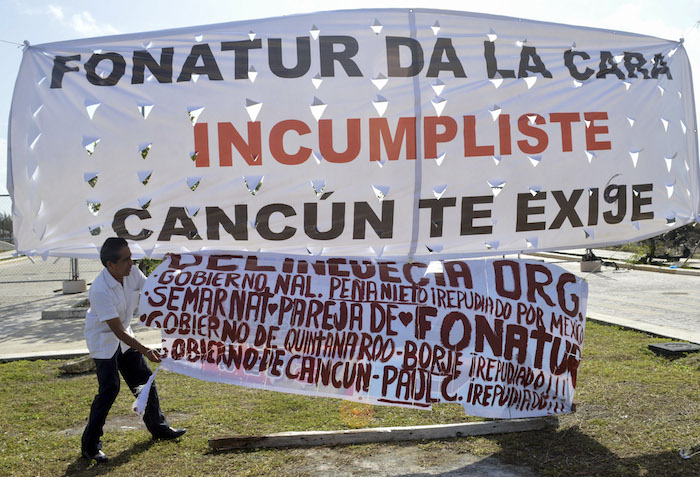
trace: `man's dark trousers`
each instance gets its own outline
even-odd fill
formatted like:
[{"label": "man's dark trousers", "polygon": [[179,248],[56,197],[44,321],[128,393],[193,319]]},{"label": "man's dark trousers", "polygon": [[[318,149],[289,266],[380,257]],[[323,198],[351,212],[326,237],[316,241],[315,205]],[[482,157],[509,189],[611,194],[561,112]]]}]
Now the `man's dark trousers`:
[{"label": "man's dark trousers", "polygon": [[[88,422],[82,437],[82,450],[90,455],[95,454],[102,447],[101,438],[108,413],[119,392],[120,382],[119,374],[120,372],[131,391],[136,395],[137,388],[146,383],[152,373],[145,360],[139,352],[131,348],[123,353],[120,346],[111,359],[95,359],[99,388],[92,405]],[[151,388],[143,419],[148,430],[155,436],[160,435],[170,427],[160,409],[155,383]]]}]

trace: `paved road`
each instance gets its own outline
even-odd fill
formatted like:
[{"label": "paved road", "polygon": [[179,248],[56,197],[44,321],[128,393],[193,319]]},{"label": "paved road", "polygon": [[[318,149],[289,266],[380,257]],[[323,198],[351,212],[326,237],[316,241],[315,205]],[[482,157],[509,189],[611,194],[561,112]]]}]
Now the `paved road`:
[{"label": "paved road", "polygon": [[628,269],[615,270],[611,267],[603,267],[603,271],[598,273],[580,273],[580,261],[571,259],[559,260],[547,258],[547,262],[554,263],[587,280],[589,285],[589,294],[587,316],[595,320],[613,323],[643,331],[693,342],[700,343],[700,272],[696,275],[679,275]]},{"label": "paved road", "polygon": [[[68,279],[69,267],[67,259],[62,259],[58,262],[51,258],[45,262],[39,259],[32,262],[26,259],[0,261],[0,359],[45,356],[69,356],[87,353],[83,333],[84,319],[41,320],[42,310],[53,309],[66,309],[87,298],[87,292],[74,295],[61,295],[62,280]],[[94,260],[79,260],[80,277],[90,283],[102,269],[101,262]],[[133,328],[137,337],[147,344],[160,344],[159,330],[146,328],[135,322]]]},{"label": "paved road", "polygon": [[[601,273],[581,274],[579,260],[545,258],[549,262],[555,263],[580,276],[584,276],[589,282],[588,316],[593,319],[614,323],[664,336],[700,343],[700,276],[673,275],[635,270],[614,270],[606,266]],[[36,278],[57,281],[19,282],[9,283],[0,281],[0,359],[27,357],[73,355],[86,353],[83,335],[83,319],[41,320],[41,311],[51,308],[67,308],[87,297],[87,293],[65,296],[60,293],[61,281],[68,272],[55,273],[50,261],[38,263]],[[146,328],[134,321],[134,331],[145,344],[154,345],[160,342],[159,330]],[[0,276],[11,276],[18,262],[0,262]],[[90,281],[100,269],[96,267],[81,266],[81,277]],[[522,258],[539,258],[523,255]],[[46,270],[41,272],[42,263]]]}]

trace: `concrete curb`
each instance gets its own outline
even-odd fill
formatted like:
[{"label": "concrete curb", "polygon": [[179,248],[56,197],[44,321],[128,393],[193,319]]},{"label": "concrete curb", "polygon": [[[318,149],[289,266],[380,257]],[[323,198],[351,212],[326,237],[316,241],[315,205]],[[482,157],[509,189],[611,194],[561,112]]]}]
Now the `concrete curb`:
[{"label": "concrete curb", "polygon": [[78,299],[74,300],[72,304],[68,303],[57,304],[41,312],[41,320],[54,319],[85,319],[86,313],[89,307],[81,306],[77,306],[87,301],[87,292],[81,292],[75,297],[82,296]]},{"label": "concrete curb", "polygon": [[56,308],[48,309],[42,311],[41,320],[53,319],[84,319],[86,315],[87,308],[60,308]]},{"label": "concrete curb", "polygon": [[616,317],[599,313],[595,313],[592,315],[587,314],[587,319],[597,323],[610,324],[637,331],[643,332],[661,337],[668,338],[700,344],[700,333],[667,326],[657,325],[627,318]]},{"label": "concrete curb", "polygon": [[0,260],[0,266],[4,265],[5,264],[15,263],[20,261],[27,260],[27,258],[26,256],[22,256],[22,257],[11,258],[3,260]]},{"label": "concrete curb", "polygon": [[[38,353],[17,353],[0,355],[0,363],[23,360],[35,361],[36,360],[61,360],[72,359],[88,355],[89,353],[87,348],[79,348],[77,349],[73,349],[50,352]],[[160,349],[162,343],[158,342],[159,343],[145,343],[144,345],[149,348]]]},{"label": "concrete curb", "polygon": [[13,353],[0,355],[0,363],[23,360],[27,360],[32,361],[37,360],[72,359],[84,356],[89,354],[87,349],[74,349],[69,350],[39,353]]},{"label": "concrete curb", "polygon": [[[613,262],[621,268],[660,273],[671,274],[695,276],[700,277],[700,270],[686,269],[678,268],[674,269],[648,265],[636,264],[632,264],[614,259],[609,259],[602,257],[598,257],[605,262]],[[569,259],[573,261],[580,261],[582,257],[579,255],[575,255],[563,253],[551,252],[533,252],[526,255],[537,256],[544,258],[557,259]]]}]

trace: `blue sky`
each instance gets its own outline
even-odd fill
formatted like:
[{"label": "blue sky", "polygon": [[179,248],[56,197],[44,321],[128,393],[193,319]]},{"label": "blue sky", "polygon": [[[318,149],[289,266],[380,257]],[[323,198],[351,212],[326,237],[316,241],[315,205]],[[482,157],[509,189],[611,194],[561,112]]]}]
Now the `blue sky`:
[{"label": "blue sky", "polygon": [[[6,171],[7,127],[14,83],[21,59],[21,48],[7,42],[21,43],[26,40],[33,44],[80,38],[180,27],[347,8],[347,2],[313,0],[238,2],[227,0],[122,0],[118,1],[70,0],[40,1],[34,0],[0,0],[0,56],[5,72],[0,78],[0,194],[6,194]],[[640,0],[627,2],[611,0],[566,1],[560,0],[499,0],[490,2],[466,0],[443,0],[437,4],[430,0],[411,0],[410,5],[402,1],[372,0],[354,0],[351,5],[355,8],[386,8],[419,7],[487,13],[561,23],[627,31],[675,40],[685,35],[685,47],[691,60],[697,87],[700,73],[700,32],[696,23],[700,18],[700,0]]]}]

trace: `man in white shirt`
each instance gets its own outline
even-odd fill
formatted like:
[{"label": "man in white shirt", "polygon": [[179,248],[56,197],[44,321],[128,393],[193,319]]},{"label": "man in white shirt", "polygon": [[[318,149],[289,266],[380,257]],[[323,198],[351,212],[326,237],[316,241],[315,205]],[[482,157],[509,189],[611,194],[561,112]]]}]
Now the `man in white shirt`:
[{"label": "man in white shirt", "polygon": [[[88,350],[95,361],[99,388],[92,405],[88,422],[82,437],[82,453],[85,458],[100,463],[108,461],[102,450],[101,438],[106,417],[119,392],[120,385],[119,372],[135,396],[139,387],[146,383],[152,374],[144,357],[153,362],[160,362],[159,352],[143,345],[135,338],[130,326],[131,319],[138,304],[140,292],[146,280],[142,272],[134,266],[126,239],[112,237],[106,240],[100,251],[100,257],[105,268],[91,285],[89,293],[90,307],[86,315],[85,334]],[[172,429],[161,412],[156,389],[154,384],[150,392],[143,418],[147,428],[156,439],[174,439],[185,433],[185,429]]]}]

